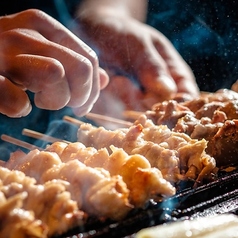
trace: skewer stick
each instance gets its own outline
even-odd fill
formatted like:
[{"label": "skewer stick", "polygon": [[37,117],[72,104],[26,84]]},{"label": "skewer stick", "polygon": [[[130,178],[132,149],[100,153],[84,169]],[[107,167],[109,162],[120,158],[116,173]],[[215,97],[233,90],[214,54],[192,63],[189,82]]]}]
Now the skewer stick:
[{"label": "skewer stick", "polygon": [[1,137],[2,140],[10,143],[21,147],[29,150],[33,150],[36,149],[41,150],[43,149],[39,147],[26,142],[15,138],[4,134],[2,134]]},{"label": "skewer stick", "polygon": [[67,143],[71,143],[68,141],[64,140],[50,136],[39,132],[28,129],[26,129],[26,128],[22,130],[22,134],[33,138],[42,140],[52,143],[59,141]]},{"label": "skewer stick", "polygon": [[145,112],[134,111],[132,110],[128,110],[123,112],[123,116],[129,119],[136,120],[137,120],[139,116],[145,113]]},{"label": "skewer stick", "polygon": [[[91,120],[98,121],[110,122],[111,123],[123,126],[129,127],[133,124],[131,122],[118,119],[111,117],[98,114],[90,113],[88,113],[85,117]],[[86,122],[73,118],[69,116],[64,116],[63,119],[64,120],[80,127],[83,123],[87,123]]]},{"label": "skewer stick", "polygon": [[129,127],[133,125],[133,123],[131,123],[131,122],[119,119],[107,116],[93,113],[87,113],[89,114],[85,115],[86,118],[97,121],[99,120],[100,122],[100,120],[106,122],[108,122],[122,126]]},{"label": "skewer stick", "polygon": [[84,122],[69,116],[64,116],[63,119],[64,120],[77,126],[80,127],[80,125],[83,125],[81,124],[86,123]]}]

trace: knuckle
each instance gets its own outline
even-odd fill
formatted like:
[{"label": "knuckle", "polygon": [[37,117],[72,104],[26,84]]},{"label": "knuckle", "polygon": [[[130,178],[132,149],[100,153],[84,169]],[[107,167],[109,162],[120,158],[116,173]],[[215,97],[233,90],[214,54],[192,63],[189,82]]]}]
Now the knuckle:
[{"label": "knuckle", "polygon": [[11,45],[11,48],[20,48],[19,45],[26,45],[30,43],[31,37],[28,35],[30,35],[28,31],[24,29],[18,28],[14,29],[13,29],[5,31],[1,33],[0,34],[0,39],[2,44]]},{"label": "knuckle", "polygon": [[80,77],[81,82],[86,81],[87,81],[92,78],[93,66],[91,62],[88,58],[82,57],[81,56],[75,60],[74,63],[72,61],[70,68],[69,66],[67,74],[71,76],[68,77],[77,78],[77,79]]},{"label": "knuckle", "polygon": [[22,12],[23,17],[27,18],[29,22],[30,21],[31,23],[31,21],[33,22],[41,20],[45,18],[46,16],[46,12],[45,14],[42,10],[36,9],[28,9]]},{"label": "knuckle", "polygon": [[88,54],[89,52],[89,57],[92,63],[92,65],[98,65],[99,63],[98,57],[95,51],[91,49],[89,49]]},{"label": "knuckle", "polygon": [[5,31],[0,34],[1,50],[3,52],[5,52],[9,50],[11,51],[16,48],[17,45],[22,41],[22,37],[18,29],[13,29],[15,30],[11,30]]},{"label": "knuckle", "polygon": [[98,57],[95,51],[85,44],[86,45],[82,45],[84,49],[86,59],[87,58],[88,58],[93,66],[97,66],[99,63]]},{"label": "knuckle", "polygon": [[86,75],[91,75],[92,73],[93,66],[91,61],[89,59],[85,58],[84,58],[82,62],[83,62],[82,69],[81,69],[84,73]]},{"label": "knuckle", "polygon": [[8,30],[1,33],[1,41],[7,40],[8,41],[11,39],[19,36],[19,32],[18,29],[14,29],[12,30]]},{"label": "knuckle", "polygon": [[47,83],[53,84],[58,82],[58,81],[64,77],[65,73],[63,65],[57,60],[55,59],[51,59],[50,61],[46,63],[43,69],[47,74],[45,75],[49,75],[49,78],[47,78]]}]

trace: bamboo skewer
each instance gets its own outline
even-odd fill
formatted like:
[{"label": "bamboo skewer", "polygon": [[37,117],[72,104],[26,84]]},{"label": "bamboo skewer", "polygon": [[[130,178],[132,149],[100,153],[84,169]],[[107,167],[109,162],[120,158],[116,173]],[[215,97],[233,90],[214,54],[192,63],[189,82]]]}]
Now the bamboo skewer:
[{"label": "bamboo skewer", "polygon": [[145,112],[142,112],[130,110],[127,110],[123,112],[123,116],[126,118],[133,120],[137,120],[140,115],[145,114]]},{"label": "bamboo skewer", "polygon": [[131,123],[131,122],[119,119],[108,116],[92,113],[88,113],[85,117],[91,120],[108,122],[116,124],[122,126],[129,127],[133,125],[133,123]]},{"label": "bamboo skewer", "polygon": [[[23,135],[37,139],[46,141],[50,143],[53,143],[58,141],[67,143],[71,143],[71,142],[50,136],[39,132],[24,128],[22,131],[22,133]],[[5,134],[2,134],[1,137],[2,140],[7,142],[21,147],[30,150],[35,150],[33,149],[43,150],[43,148],[39,147],[29,143],[15,138]]]},{"label": "bamboo skewer", "polygon": [[[85,115],[86,118],[92,120],[96,122],[100,122],[101,121],[105,123],[106,122],[122,126],[127,127],[129,127],[133,125],[133,123],[128,121],[123,121],[125,120],[118,119],[111,117],[98,114],[92,113],[87,113],[89,114]],[[76,125],[80,127],[83,123],[87,123],[86,122],[73,118],[69,116],[64,116],[63,119],[64,120]]]},{"label": "bamboo skewer", "polygon": [[33,150],[36,149],[41,150],[43,149],[39,147],[31,144],[29,143],[15,138],[7,135],[6,134],[2,134],[1,137],[2,140],[7,142],[21,147],[29,150]]},{"label": "bamboo skewer", "polygon": [[[129,127],[133,125],[133,123],[131,122],[111,117],[93,113],[88,113],[85,117],[92,120],[108,122],[127,127]],[[67,143],[71,143],[71,142],[50,136],[42,133],[25,128],[22,130],[22,134],[26,136],[41,140],[48,141],[46,142],[53,143],[59,141]],[[44,149],[29,143],[4,134],[2,134],[1,137],[2,140],[26,149],[31,150],[35,149],[42,150]],[[63,120],[67,121],[75,125],[79,126],[85,122],[75,118],[68,116],[64,116]],[[133,115],[140,115],[141,113],[139,112],[135,112],[138,113]]]},{"label": "bamboo skewer", "polygon": [[28,129],[24,128],[26,129],[23,129],[22,134],[33,138],[42,140],[52,143],[59,141],[67,143],[71,143],[68,141],[64,140],[50,136],[42,133],[38,132]]},{"label": "bamboo skewer", "polygon": [[[71,142],[50,136],[36,131],[25,128],[22,131],[22,135],[23,135],[37,139],[46,141],[50,143],[53,143],[59,141],[67,143],[71,143]],[[100,120],[106,122],[114,123],[123,126],[129,127],[134,124],[131,122],[118,119],[111,117],[93,113],[88,113],[85,117],[92,120]],[[38,149],[38,150],[42,150],[44,149],[29,143],[4,134],[2,134],[1,137],[2,140],[29,150]],[[67,121],[78,126],[86,122],[67,116],[64,116],[63,120]]]},{"label": "bamboo skewer", "polygon": [[77,126],[80,127],[80,125],[81,125],[86,122],[81,121],[78,119],[76,119],[72,117],[68,116],[64,116],[63,119],[64,120]]}]

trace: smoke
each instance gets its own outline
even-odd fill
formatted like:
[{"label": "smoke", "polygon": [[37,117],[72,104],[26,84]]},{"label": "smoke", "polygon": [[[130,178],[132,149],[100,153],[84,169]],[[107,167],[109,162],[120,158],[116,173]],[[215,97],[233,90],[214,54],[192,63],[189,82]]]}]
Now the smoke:
[{"label": "smoke", "polygon": [[[22,130],[25,128],[49,135],[58,138],[65,140],[72,141],[76,141],[77,131],[78,127],[74,125],[63,120],[64,115],[75,116],[73,113],[71,108],[66,107],[60,110],[54,111],[44,110],[37,108],[34,104],[33,95],[32,93],[28,93],[30,100],[33,105],[31,113],[28,116],[20,118],[10,118],[0,113],[0,135],[5,134],[15,138],[38,146],[44,148],[48,142],[39,140],[26,136],[22,135]],[[19,146],[6,142],[0,140],[0,159],[6,161],[9,157],[11,152],[16,151],[19,147]],[[27,151],[23,148],[19,148],[25,152]]]}]

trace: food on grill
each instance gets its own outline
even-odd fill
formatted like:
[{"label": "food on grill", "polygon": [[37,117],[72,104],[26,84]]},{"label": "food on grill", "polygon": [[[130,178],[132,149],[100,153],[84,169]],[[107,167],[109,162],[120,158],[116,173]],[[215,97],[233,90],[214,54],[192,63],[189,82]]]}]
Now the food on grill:
[{"label": "food on grill", "polygon": [[213,237],[220,238],[228,237],[237,238],[238,236],[238,220],[237,216],[230,214],[224,214],[192,220],[179,221],[174,223],[161,225],[149,228],[143,229],[136,234],[135,238],[189,238],[193,238],[197,237],[202,238],[215,238]]},{"label": "food on grill", "polygon": [[101,168],[95,168],[89,167],[77,160],[71,160],[66,163],[62,162],[57,154],[49,151],[40,151],[36,149],[26,154],[22,152],[18,151],[12,154],[9,160],[5,165],[8,169],[23,171],[26,175],[36,179],[38,184],[44,184],[47,182],[58,180],[63,180],[65,183],[61,183],[71,195],[71,199],[77,202],[78,209],[82,210],[91,216],[115,219],[115,220],[120,219],[126,215],[133,207],[128,201],[129,191],[121,176],[110,176],[109,172]]},{"label": "food on grill", "polygon": [[[154,105],[151,110],[141,114],[129,128],[123,128],[111,131],[101,127],[96,128],[90,124],[85,123],[81,125],[78,131],[78,142],[70,143],[56,142],[49,146],[43,151],[36,149],[26,154],[21,151],[14,152],[8,162],[2,162],[0,169],[0,237],[13,237],[16,235],[26,237],[46,237],[58,235],[72,228],[86,225],[88,216],[99,221],[104,221],[108,219],[121,222],[132,209],[150,206],[155,202],[147,203],[151,198],[169,197],[175,194],[177,183],[189,179],[195,182],[195,185],[201,184],[206,179],[210,180],[217,170],[216,166],[221,167],[237,163],[238,143],[238,94],[230,90],[221,90],[213,94],[203,92],[198,99],[186,98],[182,96]],[[199,223],[199,229],[186,230],[189,234],[202,232],[200,227],[210,235],[205,225],[206,219],[186,221],[159,226],[158,230],[164,238],[172,229],[176,231],[175,237],[183,237],[184,231],[188,235],[181,227],[189,225],[193,228]],[[219,224],[221,219],[225,219],[227,226],[233,230],[233,224],[237,224],[237,218],[226,216],[212,218],[212,223],[208,223],[215,233],[211,233],[212,238],[219,231],[219,235],[227,236],[224,230],[220,231],[213,223]],[[157,232],[157,228],[149,228],[138,233],[136,237],[160,237]]]},{"label": "food on grill", "polygon": [[238,126],[238,93],[231,90],[224,89],[213,93],[201,93],[201,97],[191,100],[179,101],[171,100],[153,105],[152,110],[145,112],[146,117],[152,120],[156,125],[166,125],[175,132],[180,132],[185,133],[193,139],[200,139],[204,138],[208,141],[206,152],[216,159],[217,165],[218,167],[231,165],[237,163],[236,155],[238,152],[238,142],[237,138]]},{"label": "food on grill", "polygon": [[136,154],[129,156],[123,149],[110,146],[111,153],[105,148],[97,150],[93,147],[85,147],[82,143],[78,142],[68,144],[63,142],[56,142],[47,148],[47,150],[53,152],[57,153],[63,162],[76,159],[88,166],[95,168],[102,168],[109,172],[111,176],[121,176],[123,180],[126,184],[129,191],[129,202],[135,207],[143,207],[149,199],[157,195],[166,197],[171,196],[175,194],[175,188],[168,182],[164,179],[160,171],[156,168],[151,168],[150,164],[147,159],[143,156]]},{"label": "food on grill", "polygon": [[33,213],[22,209],[22,205],[23,201],[27,196],[27,192],[20,193],[10,197],[11,198],[6,198],[3,192],[0,192],[0,237],[8,238],[19,237],[29,237],[42,238],[46,238],[48,231],[46,226],[41,221],[36,219]]},{"label": "food on grill", "polygon": [[[40,233],[39,237],[43,237],[43,231],[46,237],[61,234],[74,227],[84,224],[87,216],[95,217],[99,219],[105,219],[120,220],[126,216],[131,209],[145,206],[147,201],[157,195],[164,196],[171,196],[175,194],[175,188],[163,178],[161,173],[157,168],[152,168],[147,160],[142,155],[133,155],[129,156],[124,150],[111,146],[111,154],[105,148],[98,150],[92,147],[85,147],[82,143],[78,142],[68,144],[64,142],[55,142],[44,151],[35,149],[26,154],[19,150],[11,154],[11,158],[0,167],[0,193],[6,201],[6,204],[12,204],[13,208],[8,205],[2,208],[8,216],[6,228],[14,224],[9,223],[14,217],[11,211],[16,207],[22,211],[22,215],[19,219],[23,224],[15,223],[13,231],[21,229],[25,238],[36,225],[35,232]],[[29,213],[30,214],[28,220],[23,217]],[[24,227],[24,224],[29,224],[29,222],[33,225]]]},{"label": "food on grill", "polygon": [[22,172],[0,167],[0,201],[1,199],[0,208],[0,237],[46,237],[54,235],[61,234],[69,229],[78,225],[82,224],[84,216],[83,212],[78,210],[76,202],[71,199],[69,193],[65,191],[65,181],[51,181],[40,185],[36,183],[35,179],[27,176]]},{"label": "food on grill", "polygon": [[130,155],[137,154],[141,154],[148,160],[152,167],[158,168],[161,172],[166,180],[173,183],[190,178],[196,180],[196,183],[202,183],[205,178],[210,179],[213,171],[216,166],[214,159],[205,152],[207,143],[203,138],[202,140],[192,139],[187,134],[171,131],[166,125],[154,125],[152,121],[148,121],[144,117],[143,126],[137,120],[134,125],[129,128],[118,129],[113,131],[107,130],[103,127],[95,127],[90,124],[82,124],[78,131],[78,140],[88,146],[93,146],[99,149],[104,147],[109,148],[113,145],[126,151]]}]

